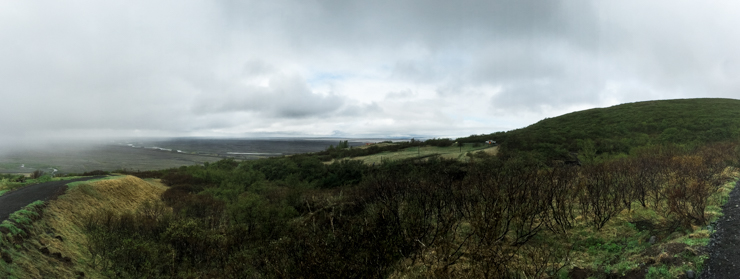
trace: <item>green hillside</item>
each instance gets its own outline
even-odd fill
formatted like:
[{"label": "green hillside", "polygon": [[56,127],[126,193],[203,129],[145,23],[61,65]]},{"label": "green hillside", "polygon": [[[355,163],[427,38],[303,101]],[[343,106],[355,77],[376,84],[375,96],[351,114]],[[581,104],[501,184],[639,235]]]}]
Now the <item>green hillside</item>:
[{"label": "green hillside", "polygon": [[492,139],[501,143],[503,152],[520,151],[534,151],[548,159],[570,159],[569,152],[577,152],[583,149],[586,140],[591,139],[595,144],[597,153],[629,153],[631,148],[650,144],[669,143],[713,142],[737,138],[740,134],[740,100],[731,99],[708,98],[704,99],[685,99],[650,101],[622,104],[606,108],[598,108],[575,112],[552,118],[547,118],[527,127],[506,132],[500,132],[487,135],[478,135],[457,139],[464,142],[474,142]]}]

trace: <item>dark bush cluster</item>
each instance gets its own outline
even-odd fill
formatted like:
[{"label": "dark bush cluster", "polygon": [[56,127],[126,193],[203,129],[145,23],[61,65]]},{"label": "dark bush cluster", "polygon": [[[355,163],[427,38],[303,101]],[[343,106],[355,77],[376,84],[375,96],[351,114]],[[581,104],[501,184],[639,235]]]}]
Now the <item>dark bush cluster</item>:
[{"label": "dark bush cluster", "polygon": [[111,173],[107,171],[98,170],[94,170],[94,171],[85,172],[81,175],[84,176],[93,176],[108,175]]},{"label": "dark bush cluster", "polygon": [[36,170],[32,172],[30,176],[31,179],[37,179],[41,177],[45,174],[45,172],[41,170]]},{"label": "dark bush cluster", "polygon": [[115,171],[115,172],[127,175],[130,175],[138,177],[143,179],[152,178],[161,178],[161,176],[165,173],[162,171],[157,171],[159,170],[151,171],[139,171],[119,170]]}]

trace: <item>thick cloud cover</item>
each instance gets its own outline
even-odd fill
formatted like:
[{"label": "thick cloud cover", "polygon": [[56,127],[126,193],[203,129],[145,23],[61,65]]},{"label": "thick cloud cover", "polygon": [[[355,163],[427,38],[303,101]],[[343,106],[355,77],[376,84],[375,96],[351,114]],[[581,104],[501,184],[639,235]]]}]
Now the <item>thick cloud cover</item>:
[{"label": "thick cloud cover", "polygon": [[37,138],[123,136],[404,136],[408,135],[459,136],[519,128],[544,118],[582,109],[643,100],[696,97],[738,97],[740,86],[740,57],[739,4],[729,1],[523,1],[354,1],[332,0],[298,1],[2,1],[0,5],[0,95],[2,99],[0,144]]}]

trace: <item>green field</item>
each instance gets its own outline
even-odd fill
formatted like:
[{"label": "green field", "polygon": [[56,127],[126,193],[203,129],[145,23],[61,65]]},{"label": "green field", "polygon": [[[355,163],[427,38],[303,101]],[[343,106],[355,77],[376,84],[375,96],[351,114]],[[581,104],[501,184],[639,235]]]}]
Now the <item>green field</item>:
[{"label": "green field", "polygon": [[489,154],[496,154],[498,147],[496,146],[485,145],[475,146],[469,143],[461,147],[454,146],[444,147],[427,146],[415,147],[411,147],[395,152],[387,151],[372,155],[355,157],[351,158],[353,160],[360,160],[370,165],[375,164],[379,164],[384,160],[391,160],[391,161],[408,159],[413,158],[424,158],[437,155],[443,158],[450,159],[457,159],[463,161],[468,161],[468,154],[479,152],[485,152]]}]

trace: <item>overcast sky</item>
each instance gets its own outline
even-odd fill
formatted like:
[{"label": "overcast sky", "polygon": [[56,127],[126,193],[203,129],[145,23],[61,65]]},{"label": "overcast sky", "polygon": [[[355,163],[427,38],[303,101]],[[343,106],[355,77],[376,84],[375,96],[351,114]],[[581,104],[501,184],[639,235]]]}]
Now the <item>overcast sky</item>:
[{"label": "overcast sky", "polygon": [[0,1],[0,125],[5,142],[57,136],[355,136],[462,136],[521,128],[544,118],[584,109],[645,100],[704,97],[738,98],[740,91],[740,1],[445,1],[346,1],[275,0],[265,1],[109,1]]}]

